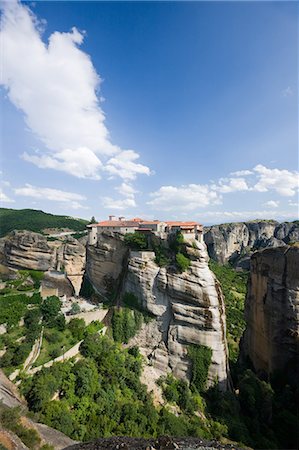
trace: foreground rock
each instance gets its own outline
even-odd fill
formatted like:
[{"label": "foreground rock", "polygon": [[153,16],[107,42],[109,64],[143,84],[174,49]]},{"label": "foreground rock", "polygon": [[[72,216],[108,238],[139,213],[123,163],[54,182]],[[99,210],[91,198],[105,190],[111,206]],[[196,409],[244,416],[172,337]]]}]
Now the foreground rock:
[{"label": "foreground rock", "polygon": [[46,236],[41,234],[28,231],[14,231],[1,240],[2,258],[2,262],[8,266],[14,267],[20,269],[30,269],[42,271],[47,271],[51,270],[64,272],[72,284],[76,294],[79,294],[79,292],[85,267],[85,259],[86,255],[85,248],[79,241],[69,236],[65,237],[65,241],[58,240],[48,241]]},{"label": "foreground rock", "polygon": [[253,255],[251,259],[251,268],[247,295],[245,303],[245,314],[247,325],[242,341],[242,358],[249,357],[256,371],[261,375],[268,376],[276,371],[285,374],[290,382],[298,379],[299,355],[299,245],[270,249],[266,249]]},{"label": "foreground rock", "polygon": [[216,441],[209,441],[198,438],[187,437],[185,438],[172,438],[164,436],[157,439],[147,439],[123,437],[114,437],[103,439],[98,439],[94,441],[75,445],[67,448],[70,450],[114,450],[158,450],[169,450],[178,449],[187,450],[192,449],[203,450],[224,449],[239,450],[239,448],[232,444],[222,444]]},{"label": "foreground rock", "polygon": [[[75,444],[76,442],[59,431],[40,423],[35,422],[24,415],[26,412],[26,401],[21,396],[17,388],[5,375],[1,369],[0,372],[0,398],[1,408],[13,408],[18,407],[21,411],[21,422],[24,427],[36,431],[40,439],[40,443],[39,448],[46,444],[51,446],[56,450],[60,450],[68,446]],[[18,436],[10,431],[2,428],[0,423],[0,442],[6,449],[16,450],[27,449],[27,448]]]},{"label": "foreground rock", "polygon": [[264,221],[256,221],[240,223],[234,223],[211,226],[212,227],[205,227],[204,239],[208,249],[209,256],[220,264],[231,263],[237,267],[249,269],[250,256],[257,250],[269,247],[276,247],[286,245],[291,242],[299,241],[299,222],[289,222],[281,223],[274,221]]},{"label": "foreground rock", "polygon": [[165,374],[171,370],[176,377],[190,379],[190,361],[188,357],[188,346],[194,344],[206,346],[212,348],[212,360],[209,373],[209,384],[213,384],[217,378],[221,389],[226,390],[228,386],[228,358],[224,301],[218,282],[208,266],[208,257],[205,245],[197,241],[186,243],[186,249],[192,262],[189,269],[183,273],[177,273],[174,268],[161,268],[155,262],[155,254],[149,251],[128,253],[120,235],[104,233],[97,247],[89,246],[87,253],[87,274],[90,280],[99,293],[109,297],[112,293],[131,293],[137,298],[143,308],[155,316],[156,321],[141,330],[140,335],[136,336],[136,341],[142,352],[156,369]]}]

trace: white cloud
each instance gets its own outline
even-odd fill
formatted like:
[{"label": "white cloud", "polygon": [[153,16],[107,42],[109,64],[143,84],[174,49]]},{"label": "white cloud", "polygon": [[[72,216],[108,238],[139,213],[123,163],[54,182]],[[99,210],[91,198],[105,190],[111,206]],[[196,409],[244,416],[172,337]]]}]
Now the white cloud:
[{"label": "white cloud", "polygon": [[238,191],[245,191],[249,189],[247,184],[244,178],[220,178],[218,182],[218,184],[212,185],[212,189],[222,193],[228,193]]},{"label": "white cloud", "polygon": [[273,169],[269,169],[264,166],[259,164],[254,169],[258,177],[258,182],[254,185],[253,190],[260,192],[266,192],[270,190],[274,190],[279,194],[283,196],[294,196],[299,187],[298,183],[299,179],[298,178],[299,174],[297,170],[292,172],[287,170]]},{"label": "white cloud", "polygon": [[111,210],[124,210],[128,208],[136,207],[136,203],[134,199],[135,198],[129,198],[117,200],[110,197],[106,197],[102,198],[102,204],[104,208]]},{"label": "white cloud", "polygon": [[115,188],[120,194],[128,198],[134,198],[134,197],[137,192],[130,184],[123,182],[121,185]]},{"label": "white cloud", "polygon": [[50,168],[62,171],[64,171],[80,178],[100,179],[98,172],[102,165],[101,161],[98,158],[92,151],[87,148],[79,148],[75,150],[66,149],[53,155],[41,155],[38,153],[34,155],[30,155],[25,152],[21,157],[25,160],[33,163],[40,168]]},{"label": "white cloud", "polygon": [[16,195],[51,201],[54,201],[64,203],[68,203],[68,206],[72,209],[86,209],[87,207],[79,203],[80,201],[85,200],[84,196],[80,194],[68,192],[56,189],[48,188],[43,188],[34,186],[27,184],[23,187],[14,189]]},{"label": "white cloud", "polygon": [[270,201],[265,202],[264,205],[265,206],[275,208],[279,207],[279,201],[270,200]]},{"label": "white cloud", "polygon": [[[222,198],[228,194],[242,191],[252,195],[256,192],[266,192],[271,190],[282,196],[293,196],[298,188],[298,172],[278,169],[268,169],[262,165],[258,165],[252,170],[245,170],[234,172],[236,174],[251,175],[250,179],[245,179],[239,176],[235,176],[226,178],[220,178],[219,180],[207,185],[193,184],[178,186],[163,186],[156,191],[150,194],[151,200],[146,203],[154,209],[166,211],[174,211],[181,215],[187,211],[192,211],[210,205],[222,203]],[[264,205],[273,208],[277,208],[279,204],[278,200],[273,200]]]},{"label": "white cloud", "polygon": [[299,207],[299,203],[297,202],[296,202],[289,200],[288,203],[289,206],[296,207],[298,208]]},{"label": "white cloud", "polygon": [[209,186],[196,184],[190,184],[178,187],[172,186],[163,186],[157,191],[151,194],[152,199],[146,204],[163,211],[191,211],[212,204],[221,204],[221,198],[219,194],[209,188]]},{"label": "white cloud", "polygon": [[0,189],[0,203],[14,203],[15,201],[15,200],[10,198],[5,194],[1,188]]},{"label": "white cloud", "polygon": [[125,150],[120,153],[114,157],[108,160],[107,164],[105,168],[106,171],[113,176],[116,175],[121,177],[127,180],[134,180],[137,174],[141,174],[150,175],[150,169],[142,164],[137,163],[133,162],[140,157],[138,154],[132,150]]},{"label": "white cloud", "polygon": [[[94,67],[90,56],[78,48],[84,41],[84,33],[74,28],[69,32],[62,33],[57,31],[51,34],[46,44],[41,39],[41,24],[26,5],[13,1],[1,3],[2,14],[1,33],[2,47],[6,50],[2,52],[0,82],[7,90],[10,101],[24,113],[26,123],[29,129],[37,136],[47,149],[42,155],[32,155],[24,154],[24,159],[33,163],[39,167],[60,170],[79,177],[98,179],[104,160],[110,157],[108,171],[117,176],[132,179],[138,174],[149,173],[149,169],[141,164],[135,164],[131,161],[140,157],[136,152],[126,151],[112,144],[105,123],[105,116],[97,96],[101,80]],[[125,167],[126,157],[130,163]],[[111,156],[115,156],[115,160],[111,160]]]},{"label": "white cloud", "polygon": [[253,173],[253,172],[249,170],[241,170],[239,171],[238,171],[230,173],[230,175],[239,177],[239,176],[243,177],[241,176],[246,176],[254,174]]}]

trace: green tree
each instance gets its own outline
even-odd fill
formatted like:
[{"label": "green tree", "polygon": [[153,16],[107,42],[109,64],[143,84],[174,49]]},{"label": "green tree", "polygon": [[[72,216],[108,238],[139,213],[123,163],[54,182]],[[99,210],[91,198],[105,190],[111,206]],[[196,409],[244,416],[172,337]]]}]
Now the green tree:
[{"label": "green tree", "polygon": [[71,319],[68,325],[68,329],[71,331],[72,335],[76,341],[79,341],[83,339],[85,330],[85,324],[84,319],[74,318],[75,319]]},{"label": "green tree", "polygon": [[127,246],[134,250],[142,250],[147,249],[148,245],[147,240],[147,238],[143,233],[137,232],[133,233],[129,233],[124,236],[124,241]]},{"label": "green tree", "polygon": [[41,314],[42,312],[44,322],[48,325],[53,325],[54,322],[61,310],[61,302],[58,297],[54,296],[52,296],[45,299],[41,306]]}]

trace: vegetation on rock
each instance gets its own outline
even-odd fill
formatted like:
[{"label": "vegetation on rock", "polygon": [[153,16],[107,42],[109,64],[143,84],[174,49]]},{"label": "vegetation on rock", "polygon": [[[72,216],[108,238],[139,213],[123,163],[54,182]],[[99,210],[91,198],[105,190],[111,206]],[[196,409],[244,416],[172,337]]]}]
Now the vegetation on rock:
[{"label": "vegetation on rock", "polygon": [[226,311],[227,339],[228,339],[229,352],[230,360],[235,363],[237,361],[239,350],[239,341],[245,329],[244,306],[248,276],[248,272],[244,271],[237,271],[229,265],[221,265],[210,259],[209,264],[210,268],[214,273],[219,281],[221,286],[225,301]]}]

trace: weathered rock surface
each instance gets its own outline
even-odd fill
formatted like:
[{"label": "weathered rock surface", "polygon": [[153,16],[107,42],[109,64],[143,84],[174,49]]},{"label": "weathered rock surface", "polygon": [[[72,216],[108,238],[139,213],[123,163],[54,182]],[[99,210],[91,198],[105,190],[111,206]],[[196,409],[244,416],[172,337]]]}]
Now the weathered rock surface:
[{"label": "weathered rock surface", "polygon": [[279,223],[275,221],[251,221],[253,222],[236,223],[217,225],[209,227],[205,227],[204,236],[204,240],[208,249],[209,256],[216,261],[222,264],[229,262],[237,267],[249,269],[250,256],[257,250],[264,248],[282,246],[295,241],[299,241],[299,222],[291,222]]},{"label": "weathered rock surface", "polygon": [[299,265],[299,245],[294,245],[265,250],[255,253],[251,259],[251,268],[247,295],[245,303],[245,314],[247,325],[242,340],[241,351],[242,359],[248,355],[257,373],[269,375],[277,370],[281,371],[292,380],[298,380],[299,374]]},{"label": "weathered rock surface", "polygon": [[172,449],[189,450],[193,449],[196,450],[215,450],[219,449],[228,450],[241,450],[240,447],[233,444],[224,444],[217,441],[210,441],[196,437],[175,438],[175,437],[162,436],[156,439],[151,438],[147,439],[142,438],[122,437],[115,436],[115,437],[97,439],[91,442],[81,443],[67,448],[67,450],[113,450],[117,449],[136,450],[168,450]]},{"label": "weathered rock surface", "polygon": [[217,378],[221,387],[226,390],[228,383],[228,373],[225,314],[223,297],[218,282],[208,266],[208,257],[205,245],[196,241],[196,245],[186,244],[186,248],[192,261],[189,270],[183,273],[177,273],[173,270],[159,267],[155,262],[155,254],[151,252],[129,252],[120,235],[109,233],[104,233],[96,246],[88,246],[86,268],[87,276],[99,293],[106,297],[110,295],[112,287],[115,292],[131,292],[139,299],[144,309],[156,317],[156,321],[143,327],[140,333],[136,336],[137,344],[153,366],[162,373],[173,372],[175,376],[188,379],[190,375],[190,361],[187,354],[188,345],[193,344],[205,345],[212,349],[212,363],[210,367],[209,378],[210,385]]},{"label": "weathered rock surface", "polygon": [[209,381],[211,385],[217,377],[221,388],[226,389],[228,385],[228,373],[225,312],[223,297],[218,282],[208,266],[208,257],[205,245],[196,241],[197,249],[187,243],[187,249],[192,255],[192,262],[189,270],[181,274],[169,271],[156,265],[154,261],[154,254],[149,252],[132,252],[129,261],[124,290],[132,293],[141,301],[144,308],[156,316],[161,338],[160,344],[155,346],[152,353],[152,364],[160,369],[168,367],[176,377],[188,379],[190,374],[190,361],[187,354],[189,344],[195,344],[207,346],[212,349],[212,361],[209,373]]},{"label": "weathered rock surface", "polygon": [[7,237],[3,238],[2,253],[2,259],[3,263],[9,266],[22,269],[30,269],[43,271],[54,270],[63,270],[73,284],[75,292],[78,294],[79,292],[85,267],[85,262],[86,254],[85,247],[77,240],[69,236],[66,237],[64,242],[60,240],[51,241],[47,241],[46,236],[36,233],[28,231],[13,231]]},{"label": "weathered rock surface", "polygon": [[111,232],[106,232],[101,234],[101,238],[96,246],[87,246],[86,265],[86,274],[99,294],[107,298],[111,297],[118,290],[122,280],[123,270],[126,265],[128,250],[123,241],[123,237],[120,235],[115,235]]}]

